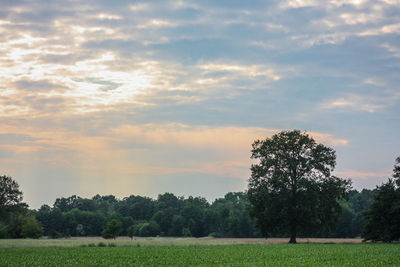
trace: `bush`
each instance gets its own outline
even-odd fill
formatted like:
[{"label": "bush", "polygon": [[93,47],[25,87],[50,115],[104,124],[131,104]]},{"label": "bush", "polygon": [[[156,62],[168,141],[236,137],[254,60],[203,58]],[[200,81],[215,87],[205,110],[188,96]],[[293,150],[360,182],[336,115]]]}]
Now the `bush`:
[{"label": "bush", "polygon": [[102,242],[99,242],[97,246],[100,247],[106,247],[107,246],[106,243]]},{"label": "bush", "polygon": [[53,229],[49,231],[49,238],[54,239],[56,239],[64,237],[65,236],[61,233]]}]

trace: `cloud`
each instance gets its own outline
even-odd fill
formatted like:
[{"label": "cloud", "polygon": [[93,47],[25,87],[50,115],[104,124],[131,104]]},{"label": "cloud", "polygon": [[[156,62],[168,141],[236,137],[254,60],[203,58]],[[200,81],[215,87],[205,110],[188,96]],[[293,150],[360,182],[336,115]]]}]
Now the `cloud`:
[{"label": "cloud", "polygon": [[295,8],[310,7],[319,6],[328,8],[333,6],[334,7],[340,7],[346,5],[351,5],[356,6],[363,5],[361,4],[368,2],[364,0],[334,0],[326,1],[322,2],[317,0],[288,0],[286,1],[282,1],[280,5],[281,8]]},{"label": "cloud", "polygon": [[220,64],[215,64],[211,63],[211,64],[200,65],[199,68],[204,70],[206,74],[214,72],[232,72],[236,74],[245,75],[255,77],[260,76],[264,76],[269,78],[273,80],[279,80],[282,78],[276,74],[274,69],[270,68],[271,69],[266,69],[265,66],[259,66],[255,65],[251,66],[236,65]]},{"label": "cloud", "polygon": [[[0,144],[0,149],[26,155],[41,155],[43,161],[54,165],[73,166],[79,162],[74,168],[81,168],[81,172],[93,169],[100,169],[115,170],[117,174],[138,173],[147,174],[174,173],[207,173],[219,176],[241,178],[248,179],[247,174],[244,178],[242,173],[247,173],[251,163],[249,157],[251,143],[256,139],[262,139],[279,131],[278,129],[270,129],[254,127],[239,127],[235,126],[225,127],[193,126],[175,123],[169,124],[122,125],[91,136],[75,131],[59,128],[43,130],[27,126],[5,127],[0,131],[0,138],[5,138],[24,137],[14,144],[8,142]],[[329,145],[338,146],[346,145],[349,141],[342,139],[338,139],[329,134],[309,132],[318,141]],[[143,157],[137,162],[132,162],[130,157],[139,158]],[[154,157],[162,159],[158,161],[149,160]],[[187,156],[189,150],[193,155]],[[54,156],[56,151],[58,156]],[[172,153],[173,157],[168,156]]]},{"label": "cloud", "polygon": [[380,35],[385,34],[400,34],[400,23],[394,23],[396,24],[392,24],[381,26],[383,27],[373,29],[369,29],[365,31],[359,33],[360,36]]},{"label": "cloud", "polygon": [[[331,0],[324,2],[315,0],[255,1],[188,1],[173,0],[140,2],[112,1],[67,2],[62,6],[57,2],[31,1],[1,1],[0,6],[0,134],[0,165],[11,174],[18,173],[34,186],[41,182],[66,185],[71,176],[71,193],[77,188],[88,189],[103,185],[104,192],[114,184],[109,177],[119,177],[113,192],[130,187],[146,190],[165,176],[195,179],[247,179],[249,172],[249,146],[255,138],[264,138],[282,129],[297,127],[308,130],[317,140],[331,146],[351,149],[368,133],[343,133],[333,124],[343,112],[351,115],[355,110],[366,128],[376,126],[366,126],[371,113],[384,124],[392,125],[399,106],[398,80],[399,50],[397,43],[399,4],[397,0],[372,1]],[[384,138],[377,135],[370,137],[378,143]],[[381,148],[381,153],[387,153],[394,146]]]},{"label": "cloud", "polygon": [[42,91],[61,90],[67,89],[66,88],[66,87],[55,84],[47,80],[42,80],[36,81],[32,80],[22,79],[23,80],[19,80],[14,83],[17,88],[21,90],[36,91],[34,92]]},{"label": "cloud", "polygon": [[177,26],[177,24],[169,21],[168,20],[156,19],[152,19],[144,24],[143,24],[136,26],[140,29],[155,28],[164,27],[173,27]]},{"label": "cloud", "polygon": [[378,95],[362,95],[351,93],[346,94],[346,96],[335,99],[330,101],[324,102],[320,104],[320,108],[325,109],[334,109],[351,110],[365,112],[374,113],[387,108],[395,105],[400,99],[400,94],[395,91],[389,90]]},{"label": "cloud", "polygon": [[366,180],[372,177],[377,178],[375,177],[381,178],[385,178],[390,176],[390,171],[384,172],[363,172],[363,171],[348,169],[350,170],[336,171],[335,170],[335,175],[341,176],[347,178],[357,178],[361,179]]}]

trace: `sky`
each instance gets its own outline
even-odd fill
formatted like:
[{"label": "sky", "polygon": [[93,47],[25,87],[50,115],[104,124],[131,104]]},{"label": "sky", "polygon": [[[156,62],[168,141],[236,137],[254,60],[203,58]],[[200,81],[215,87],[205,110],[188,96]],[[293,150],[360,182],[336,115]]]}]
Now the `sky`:
[{"label": "sky", "polygon": [[264,139],[282,130],[298,129],[307,132],[318,141],[336,150],[337,160],[335,175],[352,179],[354,189],[374,188],[391,176],[395,158],[400,155],[400,0],[298,0],[244,1],[240,0],[188,1],[172,0],[154,1],[92,0],[36,1],[4,0],[0,2],[0,174],[8,175],[17,181],[24,194],[24,199],[33,209],[45,204],[52,205],[56,198],[77,195],[84,197],[112,194],[120,198],[134,194],[151,197],[167,192],[182,196],[202,196],[211,201],[229,192],[246,190],[252,162],[250,158],[251,143],[257,139]]}]

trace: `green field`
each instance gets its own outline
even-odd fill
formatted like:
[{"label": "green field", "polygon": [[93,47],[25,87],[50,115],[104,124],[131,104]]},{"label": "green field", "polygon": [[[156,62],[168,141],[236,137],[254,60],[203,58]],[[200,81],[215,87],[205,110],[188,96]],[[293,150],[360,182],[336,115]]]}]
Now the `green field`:
[{"label": "green field", "polygon": [[0,266],[400,266],[400,244],[299,244],[295,245],[283,244],[270,244],[268,245],[228,245],[206,246],[133,246],[107,247],[47,247],[25,248],[0,248]]}]

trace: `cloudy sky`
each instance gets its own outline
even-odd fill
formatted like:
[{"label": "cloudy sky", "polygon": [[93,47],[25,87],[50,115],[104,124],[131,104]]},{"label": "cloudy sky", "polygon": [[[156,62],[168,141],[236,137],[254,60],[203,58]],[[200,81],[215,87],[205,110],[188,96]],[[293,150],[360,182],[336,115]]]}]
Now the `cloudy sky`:
[{"label": "cloudy sky", "polygon": [[298,0],[244,1],[240,0],[196,1],[165,0],[161,1],[31,1],[5,0],[0,2],[0,172],[13,177],[24,191],[24,200],[34,209],[45,203],[52,204],[56,198],[76,194],[87,198],[97,194],[113,194],[120,198],[131,194],[155,197],[160,193],[169,192],[185,196],[203,196],[211,200],[228,192],[245,190],[249,176],[251,142],[282,130],[297,129],[309,132],[318,141],[334,148],[337,152],[336,175],[352,179],[355,189],[374,188],[391,175],[395,157],[400,155],[400,0]]}]

